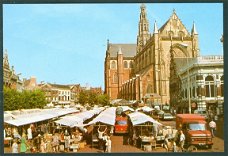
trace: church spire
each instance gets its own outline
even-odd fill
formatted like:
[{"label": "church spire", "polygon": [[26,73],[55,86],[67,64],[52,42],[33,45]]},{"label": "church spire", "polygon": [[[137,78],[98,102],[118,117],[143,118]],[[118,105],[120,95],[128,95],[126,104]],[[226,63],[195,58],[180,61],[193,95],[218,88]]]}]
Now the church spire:
[{"label": "church spire", "polygon": [[193,22],[193,26],[191,32],[192,35],[198,35],[195,24],[195,22]]},{"label": "church spire", "polygon": [[3,67],[7,69],[11,68],[9,67],[8,54],[7,50],[6,48],[4,53],[3,60]]},{"label": "church spire", "polygon": [[122,48],[120,47],[119,46],[118,54],[124,54],[122,52]]},{"label": "church spire", "polygon": [[157,25],[155,20],[154,27],[154,32],[152,33],[157,34],[158,32],[158,30]]},{"label": "church spire", "polygon": [[148,40],[150,36],[149,31],[149,23],[147,19],[146,7],[143,3],[140,8],[141,12],[140,10],[140,18],[138,28],[137,44],[137,51],[140,51],[141,50],[143,45],[145,45],[147,40]]}]

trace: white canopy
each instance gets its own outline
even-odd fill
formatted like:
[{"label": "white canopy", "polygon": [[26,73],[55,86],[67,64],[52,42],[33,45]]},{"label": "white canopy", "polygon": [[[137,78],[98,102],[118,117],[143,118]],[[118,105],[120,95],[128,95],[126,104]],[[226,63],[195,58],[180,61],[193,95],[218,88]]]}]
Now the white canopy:
[{"label": "white canopy", "polygon": [[113,125],[115,124],[116,112],[116,107],[110,107],[108,108],[102,112],[95,118],[90,122],[87,124],[94,124],[98,122],[100,122],[104,124]]},{"label": "white canopy", "polygon": [[154,110],[153,108],[146,106],[144,106],[140,108],[135,109],[137,110],[135,111],[142,110],[144,111],[142,112],[150,112]]},{"label": "white canopy", "polygon": [[158,122],[151,117],[143,113],[139,112],[136,112],[128,114],[133,125],[133,126],[141,124],[148,122],[155,123],[159,125],[163,125],[162,124]]},{"label": "white canopy", "polygon": [[20,115],[14,115],[14,118],[10,120],[4,120],[4,122],[15,126],[20,126],[29,124],[50,119],[64,115],[76,112],[78,112],[79,111],[73,108],[69,108],[65,109],[61,108],[62,109],[55,108],[53,109],[46,109],[38,111],[31,113],[17,113]]},{"label": "white canopy", "polygon": [[60,120],[54,121],[57,123],[61,125],[70,126],[68,127],[73,127],[78,125],[82,125],[83,124],[83,120],[81,118],[74,116],[69,117],[61,118]]},{"label": "white canopy", "polygon": [[128,106],[118,106],[123,108],[123,112],[124,112],[128,110],[132,111],[133,113],[134,109]]},{"label": "white canopy", "polygon": [[91,110],[75,114],[71,115],[66,115],[68,116],[60,117],[62,118],[56,121],[55,122],[61,125],[63,125],[73,127],[82,127],[88,124],[83,125],[83,122],[88,119],[92,118],[95,114],[99,114],[102,109],[97,109],[95,110]]}]

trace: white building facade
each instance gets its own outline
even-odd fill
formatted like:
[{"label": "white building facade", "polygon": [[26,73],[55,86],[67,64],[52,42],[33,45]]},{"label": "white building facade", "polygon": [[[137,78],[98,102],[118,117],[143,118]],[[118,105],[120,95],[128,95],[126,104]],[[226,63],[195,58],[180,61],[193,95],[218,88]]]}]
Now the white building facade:
[{"label": "white building facade", "polygon": [[[224,92],[224,65],[223,56],[199,56],[201,57],[193,58],[188,60],[186,66],[182,67],[178,70],[178,74],[181,81],[181,89],[182,105],[181,109],[186,113],[190,106],[192,110],[204,110],[208,111],[211,110],[218,114],[223,114]],[[189,99],[190,96],[190,101]]]}]

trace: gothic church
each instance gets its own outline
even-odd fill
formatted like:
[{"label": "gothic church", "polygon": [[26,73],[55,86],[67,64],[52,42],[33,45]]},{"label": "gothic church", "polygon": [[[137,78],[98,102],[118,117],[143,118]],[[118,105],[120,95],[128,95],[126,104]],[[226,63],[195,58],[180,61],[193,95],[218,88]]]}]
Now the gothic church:
[{"label": "gothic church", "polygon": [[194,22],[190,33],[186,28],[174,10],[170,17],[159,30],[155,20],[153,30],[150,34],[149,27],[149,22],[147,18],[146,6],[143,3],[140,8],[140,17],[138,27],[137,44],[112,44],[108,40],[105,61],[105,93],[112,99],[120,98],[130,100],[144,100],[153,97],[159,97],[160,102],[164,104],[166,103],[170,104],[170,69],[173,58],[194,58],[199,56],[198,35]]}]

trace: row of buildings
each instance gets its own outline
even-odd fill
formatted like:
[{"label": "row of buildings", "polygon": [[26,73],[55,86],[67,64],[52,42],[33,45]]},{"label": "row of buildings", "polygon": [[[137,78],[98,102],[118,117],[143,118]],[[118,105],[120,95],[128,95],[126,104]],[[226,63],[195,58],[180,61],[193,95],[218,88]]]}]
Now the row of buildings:
[{"label": "row of buildings", "polygon": [[92,87],[86,86],[88,87],[83,87],[79,84],[73,84],[65,85],[61,84],[45,83],[37,83],[36,77],[30,77],[29,79],[25,79],[21,80],[19,74],[16,74],[16,73],[13,66],[11,67],[10,68],[9,62],[8,55],[7,51],[4,52],[3,63],[3,82],[4,86],[14,89],[21,92],[21,91],[26,90],[34,90],[39,89],[45,92],[46,100],[47,100],[49,104],[57,105],[62,104],[60,105],[69,104],[74,104],[78,102],[79,93],[84,90],[89,90],[95,93],[99,94],[103,94],[102,88],[100,87]]},{"label": "row of buildings", "polygon": [[105,93],[109,95],[110,99],[122,98],[128,100],[135,100],[142,101],[150,105],[156,105],[169,104],[179,112],[191,112],[195,109],[199,109],[206,110],[210,109],[215,110],[219,108],[219,111],[222,112],[224,98],[223,87],[224,89],[223,56],[200,56],[199,37],[194,21],[190,33],[188,31],[177,15],[175,9],[170,17],[159,30],[155,20],[153,32],[150,34],[149,27],[149,22],[147,18],[146,6],[143,3],[140,8],[140,16],[139,20],[137,40],[136,44],[113,44],[108,41],[104,66]]}]

